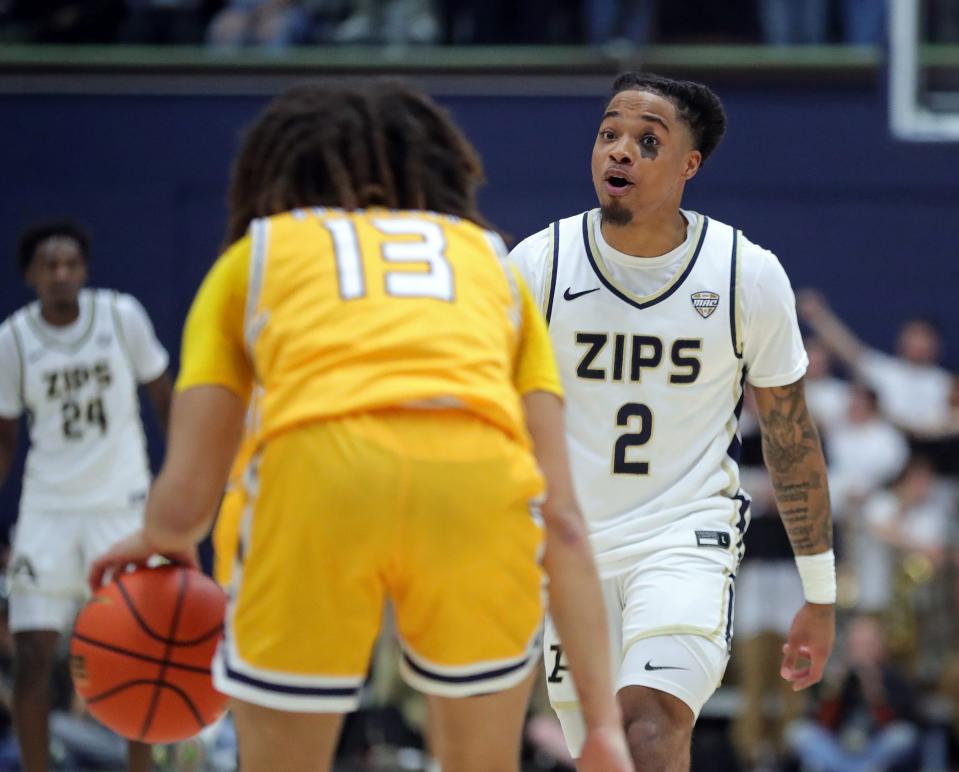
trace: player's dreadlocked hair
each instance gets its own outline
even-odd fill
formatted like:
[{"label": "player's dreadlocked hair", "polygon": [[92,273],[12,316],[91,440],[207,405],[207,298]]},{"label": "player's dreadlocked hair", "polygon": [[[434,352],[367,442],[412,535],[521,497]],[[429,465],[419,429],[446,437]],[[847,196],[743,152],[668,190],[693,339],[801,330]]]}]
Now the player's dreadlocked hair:
[{"label": "player's dreadlocked hair", "polygon": [[703,164],[720,143],[726,131],[726,115],[719,97],[706,86],[697,82],[676,80],[649,73],[627,72],[617,76],[612,88],[613,95],[629,90],[648,91],[667,99],[675,105],[678,117],[691,129],[695,149],[700,151]]},{"label": "player's dreadlocked hair", "polygon": [[397,82],[376,81],[348,88],[330,83],[305,84],[292,88],[271,102],[244,136],[231,176],[227,245],[243,237],[252,219],[306,206],[340,207],[350,210],[378,205],[394,209],[427,210],[461,217],[487,227],[476,206],[476,191],[483,179],[482,166],[476,151],[447,115],[427,97]]}]

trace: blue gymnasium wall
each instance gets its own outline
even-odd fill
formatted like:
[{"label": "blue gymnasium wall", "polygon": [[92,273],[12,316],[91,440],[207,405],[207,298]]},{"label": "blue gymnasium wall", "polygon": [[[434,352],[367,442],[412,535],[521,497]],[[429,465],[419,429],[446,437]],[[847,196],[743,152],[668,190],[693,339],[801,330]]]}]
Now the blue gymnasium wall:
[{"label": "blue gymnasium wall", "polygon": [[[946,327],[949,365],[959,366],[958,254],[952,228],[959,213],[959,171],[955,145],[910,145],[891,140],[879,89],[795,87],[777,90],[726,86],[721,90],[730,118],[729,134],[713,159],[687,189],[687,205],[742,228],[755,241],[778,253],[797,287],[817,285],[870,343],[890,347],[898,320],[914,312],[934,314]],[[64,213],[88,223],[94,235],[92,283],[134,293],[148,309],[163,343],[176,355],[180,328],[195,288],[215,256],[224,224],[227,171],[240,129],[264,103],[262,98],[207,96],[1,96],[0,113],[0,317],[29,299],[15,270],[14,247],[19,228],[35,218]],[[483,210],[495,222],[518,239],[556,219],[593,206],[588,157],[603,99],[579,97],[453,97],[443,99],[484,156],[489,183],[482,195]],[[19,468],[0,494],[0,523],[10,522],[16,511]],[[157,442],[151,423],[151,450],[156,460]]]}]

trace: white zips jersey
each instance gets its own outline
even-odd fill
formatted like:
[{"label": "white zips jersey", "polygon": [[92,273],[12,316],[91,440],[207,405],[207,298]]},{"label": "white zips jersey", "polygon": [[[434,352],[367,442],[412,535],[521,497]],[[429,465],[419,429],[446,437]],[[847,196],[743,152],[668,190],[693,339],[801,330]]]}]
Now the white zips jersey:
[{"label": "white zips jersey", "polygon": [[116,309],[117,293],[109,290],[83,290],[80,297],[81,318],[85,318],[85,329],[75,342],[69,344],[51,337],[42,327],[36,302],[17,311],[8,320],[15,338],[21,366],[20,394],[27,413],[31,445],[26,459],[21,500],[21,512],[76,510],[102,511],[124,509],[144,501],[149,485],[149,470],[143,431],[139,413],[138,385]]},{"label": "white zips jersey", "polygon": [[[701,215],[696,217],[690,245],[673,277],[655,293],[640,297],[617,283],[603,261],[595,239],[598,209],[553,223],[549,228],[518,246],[511,256],[542,303],[567,397],[566,423],[573,478],[587,519],[598,566],[605,577],[622,572],[638,556],[666,549],[692,549],[697,554],[709,553],[731,573],[736,570],[749,515],[747,495],[740,489],[738,467],[740,444],[738,429],[747,369],[743,353],[741,295],[742,244],[770,258],[731,227]],[[800,342],[796,368],[781,386],[799,379],[806,365]],[[799,338],[793,309],[789,340]],[[793,300],[783,273],[788,296],[783,307]]]}]

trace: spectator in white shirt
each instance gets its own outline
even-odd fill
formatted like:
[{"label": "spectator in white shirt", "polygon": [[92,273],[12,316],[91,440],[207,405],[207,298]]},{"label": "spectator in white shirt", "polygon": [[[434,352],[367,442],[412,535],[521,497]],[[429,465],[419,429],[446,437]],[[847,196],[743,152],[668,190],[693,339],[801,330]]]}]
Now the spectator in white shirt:
[{"label": "spectator in white shirt", "polygon": [[836,520],[846,519],[865,498],[897,477],[909,458],[909,448],[904,435],[879,414],[877,393],[866,386],[857,385],[850,388],[849,400],[844,421],[835,423],[825,438],[829,468],[830,490]]},{"label": "spectator in white shirt", "polygon": [[911,434],[927,433],[948,422],[950,414],[949,398],[952,385],[951,375],[938,365],[942,344],[940,332],[935,324],[927,319],[913,318],[904,322],[897,337],[896,356],[891,356],[868,347],[841,321],[818,293],[808,290],[797,294],[797,306],[800,316],[813,330],[822,342],[863,382],[877,391],[881,410],[892,422]]}]

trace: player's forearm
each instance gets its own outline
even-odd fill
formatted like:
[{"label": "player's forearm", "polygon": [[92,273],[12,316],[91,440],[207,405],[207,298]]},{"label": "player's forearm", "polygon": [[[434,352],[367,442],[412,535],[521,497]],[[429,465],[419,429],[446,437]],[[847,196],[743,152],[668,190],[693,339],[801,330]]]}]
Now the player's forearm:
[{"label": "player's forearm", "polygon": [[806,407],[802,381],[788,386],[755,390],[762,428],[763,455],[770,475],[779,512],[795,555],[815,555],[832,549],[832,524],[826,468],[819,435]]},{"label": "player's forearm", "polygon": [[524,396],[526,421],[533,443],[535,456],[546,479],[547,497],[542,508],[546,530],[546,547],[544,563],[549,579],[550,612],[558,630],[564,653],[575,683],[585,721],[590,728],[597,726],[620,726],[619,712],[614,698],[609,659],[609,647],[603,601],[584,520],[575,497],[567,456],[562,402],[558,396],[547,392],[534,392]]},{"label": "player's forearm", "polygon": [[152,545],[160,551],[173,551],[191,548],[205,536],[223,491],[242,431],[244,411],[244,403],[229,390],[218,386],[202,386],[188,389],[177,394],[173,401],[167,455],[162,469],[151,491],[147,506],[145,532]]},{"label": "player's forearm", "polygon": [[577,510],[553,516],[548,520],[546,550],[544,562],[549,578],[550,613],[562,642],[563,652],[574,681],[584,719],[588,728],[603,726],[619,726],[621,719],[613,694],[608,636],[602,595],[582,517]]},{"label": "player's forearm", "polygon": [[795,555],[815,555],[832,549],[832,521],[824,463],[816,463],[814,459],[794,471],[773,473],[773,481],[776,499],[782,520]]},{"label": "player's forearm", "polygon": [[150,493],[144,527],[145,536],[158,553],[174,552],[192,549],[204,538],[211,527],[215,511],[217,496],[209,491],[204,483],[196,484],[196,478],[180,478],[160,473]]}]

